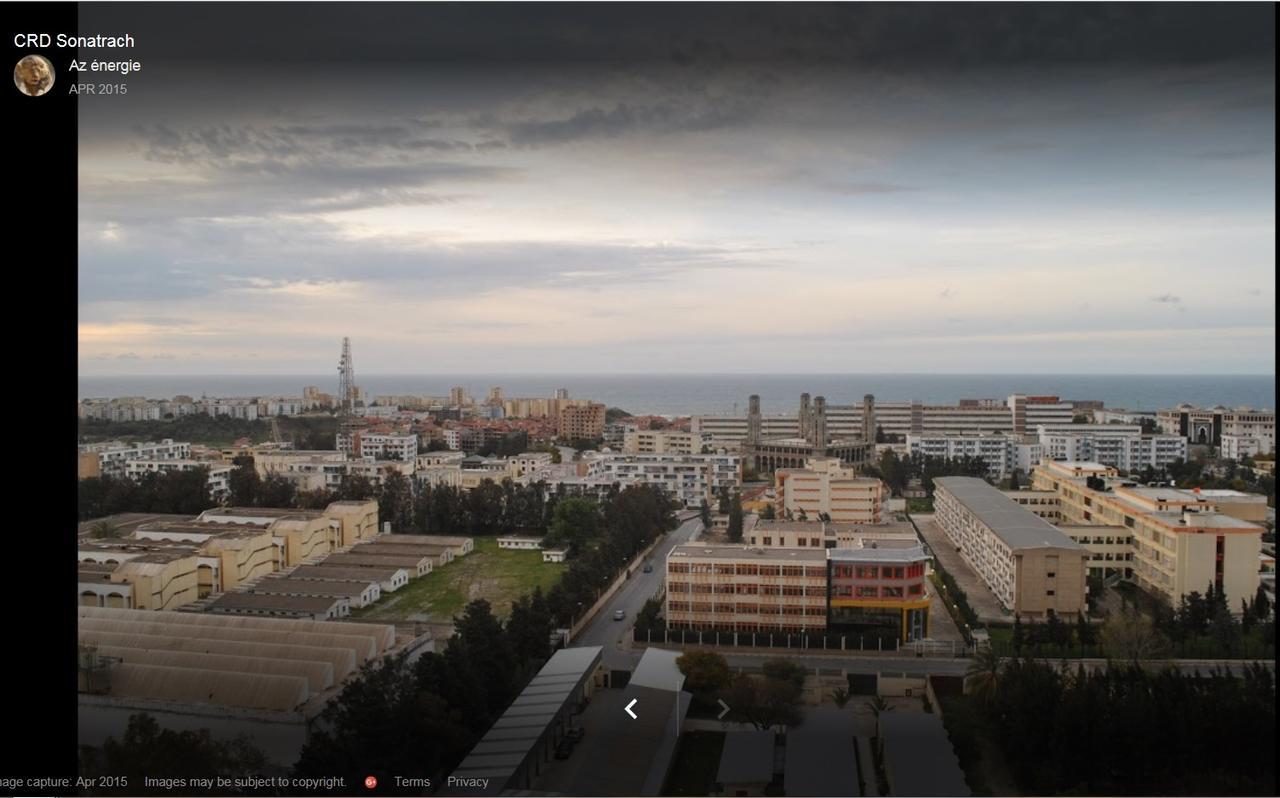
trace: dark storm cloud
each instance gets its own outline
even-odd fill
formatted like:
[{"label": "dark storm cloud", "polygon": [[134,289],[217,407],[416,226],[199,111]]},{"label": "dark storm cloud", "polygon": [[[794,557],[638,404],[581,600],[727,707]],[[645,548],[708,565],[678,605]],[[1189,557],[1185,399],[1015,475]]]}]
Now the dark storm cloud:
[{"label": "dark storm cloud", "polygon": [[[294,125],[217,125],[180,130],[165,124],[133,126],[147,159],[163,163],[200,163],[208,165],[223,165],[231,161],[263,164],[267,168],[299,159],[336,158],[350,159],[356,156],[382,155],[401,160],[417,157],[422,151],[472,151],[474,146],[464,141],[433,138],[407,126],[344,124],[316,126]],[[468,168],[454,165],[442,165],[461,171]]]},{"label": "dark storm cloud", "polygon": [[131,31],[139,40],[139,54],[149,58],[265,62],[367,61],[383,62],[546,63],[654,61],[691,65],[752,61],[789,62],[835,62],[878,67],[973,67],[1063,63],[1180,64],[1274,57],[1274,5],[1262,3],[1216,4],[1189,3],[783,4],[473,4],[329,3],[308,5],[227,3],[198,6],[159,4],[86,4],[80,11],[81,27]]},{"label": "dark storm cloud", "polygon": [[663,134],[704,131],[736,126],[749,120],[758,107],[743,98],[719,99],[706,98],[702,102],[690,103],[670,101],[647,105],[617,103],[610,108],[590,107],[558,118],[502,124],[497,122],[497,130],[514,146],[550,144],[562,144],[583,139],[608,138],[637,133],[652,133]]}]

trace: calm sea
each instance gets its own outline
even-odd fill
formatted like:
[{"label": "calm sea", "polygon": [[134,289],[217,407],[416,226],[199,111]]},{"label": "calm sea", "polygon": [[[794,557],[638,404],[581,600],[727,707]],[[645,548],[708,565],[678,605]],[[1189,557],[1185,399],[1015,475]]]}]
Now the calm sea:
[{"label": "calm sea", "polygon": [[[490,387],[502,387],[505,396],[550,396],[557,388],[567,388],[571,397],[587,398],[639,414],[685,415],[745,411],[748,395],[758,393],[765,413],[795,412],[801,392],[825,396],[829,404],[857,404],[867,392],[884,401],[920,400],[929,403],[952,403],[963,398],[1003,398],[1014,393],[1059,395],[1064,398],[1101,400],[1109,407],[1151,410],[1183,403],[1275,408],[1275,375],[1192,376],[1172,375],[925,375],[921,374],[805,375],[372,375],[357,375],[357,383],[372,396],[383,394],[448,395],[450,387],[461,385],[473,396],[484,397]],[[79,377],[79,397],[141,396],[164,399],[177,395],[212,396],[300,395],[304,385],[315,385],[328,392],[337,393],[337,379],[332,375],[292,375]]]}]

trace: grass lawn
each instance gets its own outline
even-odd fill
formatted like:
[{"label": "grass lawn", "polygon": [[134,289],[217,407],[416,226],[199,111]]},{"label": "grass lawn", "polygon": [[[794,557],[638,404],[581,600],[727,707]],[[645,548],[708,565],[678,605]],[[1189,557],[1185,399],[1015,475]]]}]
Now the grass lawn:
[{"label": "grass lawn", "polygon": [[679,745],[668,782],[662,794],[668,796],[705,796],[710,794],[717,774],[725,736],[724,732],[706,731],[690,731],[681,735]]},{"label": "grass lawn", "polygon": [[928,514],[934,512],[933,498],[906,498],[906,508],[908,513]]},{"label": "grass lawn", "polygon": [[495,539],[477,537],[471,553],[412,581],[408,585],[393,593],[385,594],[376,604],[351,613],[354,619],[385,621],[399,620],[448,622],[471,601],[480,598],[488,600],[497,616],[506,618],[514,600],[540,586],[544,592],[557,582],[567,567],[566,563],[543,563],[541,551],[499,549]]}]

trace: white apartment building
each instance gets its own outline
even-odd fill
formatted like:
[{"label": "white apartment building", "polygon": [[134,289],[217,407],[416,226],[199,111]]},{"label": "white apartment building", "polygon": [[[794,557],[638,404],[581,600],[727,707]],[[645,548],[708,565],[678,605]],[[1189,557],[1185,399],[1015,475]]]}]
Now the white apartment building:
[{"label": "white apartment building", "polygon": [[336,446],[337,450],[354,457],[381,460],[394,460],[414,462],[418,455],[418,438],[416,434],[396,435],[382,435],[357,432],[353,434],[339,433],[336,437]]},{"label": "white apartment building", "polygon": [[883,503],[887,493],[885,486],[878,478],[856,476],[856,470],[846,467],[838,458],[817,457],[806,460],[806,469],[778,469],[775,473],[778,510],[784,518],[801,519],[816,521],[825,516],[833,523],[877,524],[882,520]]},{"label": "white apartment building", "polygon": [[1145,411],[1118,409],[1099,409],[1092,412],[1094,422],[1100,424],[1116,424],[1139,425],[1143,421],[1156,422],[1156,411]]},{"label": "white apartment building", "polygon": [[1177,435],[1142,435],[1141,427],[1113,424],[1080,424],[1052,428],[1041,426],[1038,431],[1044,457],[1049,460],[1081,462],[1094,462],[1126,471],[1140,471],[1147,467],[1163,469],[1178,461],[1185,461],[1187,457],[1187,439]]},{"label": "white apartment building", "polygon": [[202,398],[194,401],[195,413],[203,412],[213,417],[225,416],[250,421],[260,418],[259,403],[254,399],[229,398],[225,399]]},{"label": "white apartment building", "polygon": [[1027,472],[1039,462],[1044,452],[1039,441],[1006,434],[943,434],[912,434],[907,436],[907,447],[911,455],[947,459],[958,459],[966,457],[980,458],[986,463],[988,476],[1000,480],[1007,478],[1013,471]]},{"label": "white apartment building", "polygon": [[91,399],[83,400],[78,403],[78,414],[79,418],[112,421],[142,421],[159,420],[163,418],[164,412],[159,404],[141,397],[122,397],[114,399]]},{"label": "white apartment building", "polygon": [[272,397],[264,400],[260,403],[259,414],[267,416],[288,416],[299,415],[306,411],[306,404],[301,397]]},{"label": "white apartment building", "polygon": [[230,493],[229,479],[233,466],[187,459],[179,460],[130,460],[125,463],[125,476],[136,478],[148,473],[159,473],[191,471],[201,467],[208,468],[207,482],[212,500],[217,503],[221,503],[229,497]]},{"label": "white apartment building", "polygon": [[622,451],[629,454],[702,454],[704,447],[711,445],[711,436],[702,432],[688,432],[677,430],[645,430],[633,429],[625,432]]},{"label": "white apartment building", "polygon": [[1221,457],[1238,461],[1268,452],[1264,440],[1257,437],[1223,434],[1221,438]]},{"label": "white apartment building", "polygon": [[625,443],[625,437],[628,432],[636,430],[636,426],[632,424],[613,422],[606,422],[602,430],[603,445],[615,450],[621,450]]},{"label": "white apartment building", "polygon": [[[1018,434],[1033,433],[1037,425],[1070,423],[1074,415],[1074,404],[1055,396],[1032,396],[1016,394],[1004,399],[964,399],[953,405],[926,404],[920,401],[898,402],[876,402],[873,397],[866,397],[867,404],[827,405],[825,411],[828,433],[834,439],[863,438],[864,414],[868,414],[872,427],[887,435],[899,436],[956,433],[980,434],[1001,432]],[[740,442],[747,437],[747,415],[694,415],[690,430],[708,434],[717,445]],[[798,415],[761,415],[761,437],[766,438],[789,438],[802,437]]]},{"label": "white apartment building", "polygon": [[187,442],[176,442],[171,439],[164,439],[160,442],[128,443],[117,441],[79,445],[79,466],[80,478],[103,476],[120,476],[125,474],[127,462],[135,460],[164,461],[177,460],[187,460],[191,458],[191,444]]},{"label": "white apartment building", "polygon": [[623,487],[635,484],[659,485],[670,495],[687,507],[699,507],[702,501],[713,502],[715,495],[722,487],[731,491],[740,490],[742,482],[742,457],[737,455],[622,454],[611,453],[601,453],[584,460],[587,464],[586,483],[595,486],[617,482]]}]

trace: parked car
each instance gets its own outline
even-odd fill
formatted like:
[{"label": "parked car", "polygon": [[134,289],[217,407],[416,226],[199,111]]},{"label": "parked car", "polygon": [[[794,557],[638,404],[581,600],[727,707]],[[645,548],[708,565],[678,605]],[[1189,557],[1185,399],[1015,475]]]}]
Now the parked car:
[{"label": "parked car", "polygon": [[555,750],[554,757],[559,760],[564,760],[570,758],[572,752],[574,747],[574,741],[566,737],[557,746]]},{"label": "parked car", "polygon": [[626,619],[626,612],[620,609],[613,612],[613,619],[616,621],[620,621]]},{"label": "parked car", "polygon": [[646,562],[642,569],[644,573],[650,573],[653,571],[653,567],[651,563]]},{"label": "parked car", "polygon": [[566,739],[571,739],[576,743],[581,741],[585,735],[585,728],[580,726],[569,729],[566,735]]}]

